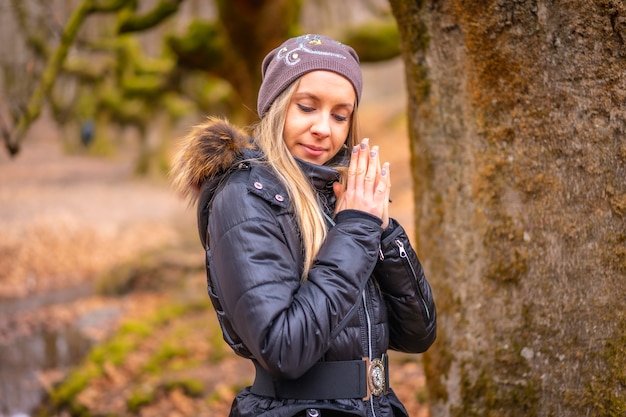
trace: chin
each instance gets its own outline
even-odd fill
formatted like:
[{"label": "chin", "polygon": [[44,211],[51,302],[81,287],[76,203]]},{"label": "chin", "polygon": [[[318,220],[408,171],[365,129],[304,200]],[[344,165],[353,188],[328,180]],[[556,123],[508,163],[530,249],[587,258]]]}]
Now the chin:
[{"label": "chin", "polygon": [[325,163],[326,159],[322,156],[318,157],[314,157],[310,155],[306,154],[300,154],[302,155],[294,154],[294,156],[301,160],[305,161],[309,163],[321,165],[321,164]]}]

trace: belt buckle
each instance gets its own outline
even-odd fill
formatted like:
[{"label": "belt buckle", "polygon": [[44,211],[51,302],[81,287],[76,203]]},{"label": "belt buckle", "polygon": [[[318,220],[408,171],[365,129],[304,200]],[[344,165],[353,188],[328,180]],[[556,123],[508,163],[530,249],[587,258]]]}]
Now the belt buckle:
[{"label": "belt buckle", "polygon": [[366,363],[367,396],[362,400],[369,400],[373,394],[373,396],[379,396],[384,393],[387,394],[387,384],[386,377],[387,373],[385,367],[387,365],[386,354],[382,354],[381,358],[375,358],[371,360],[367,357],[362,358]]}]

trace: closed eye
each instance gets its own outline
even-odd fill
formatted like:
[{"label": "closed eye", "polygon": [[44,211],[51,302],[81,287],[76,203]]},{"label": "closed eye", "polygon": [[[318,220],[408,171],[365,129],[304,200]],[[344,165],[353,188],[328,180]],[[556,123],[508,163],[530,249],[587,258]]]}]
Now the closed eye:
[{"label": "closed eye", "polygon": [[338,114],[333,114],[333,118],[334,117],[336,121],[340,122],[344,122],[348,120],[348,117],[343,116]]},{"label": "closed eye", "polygon": [[297,104],[298,108],[302,111],[306,113],[308,113],[313,111],[315,110],[311,107],[300,104]]}]

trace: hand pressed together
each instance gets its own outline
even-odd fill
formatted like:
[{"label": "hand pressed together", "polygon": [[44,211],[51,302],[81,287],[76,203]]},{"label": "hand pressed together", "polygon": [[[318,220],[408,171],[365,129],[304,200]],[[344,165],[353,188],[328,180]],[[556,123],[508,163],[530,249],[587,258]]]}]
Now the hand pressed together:
[{"label": "hand pressed together", "polygon": [[334,191],[338,199],[337,212],[348,209],[354,209],[363,211],[381,218],[383,230],[389,223],[389,215],[388,211],[390,190],[391,186],[390,180],[389,163],[385,162],[381,168],[378,145],[370,148],[367,137],[358,145],[353,148],[349,165],[345,190],[340,183],[335,183]]}]

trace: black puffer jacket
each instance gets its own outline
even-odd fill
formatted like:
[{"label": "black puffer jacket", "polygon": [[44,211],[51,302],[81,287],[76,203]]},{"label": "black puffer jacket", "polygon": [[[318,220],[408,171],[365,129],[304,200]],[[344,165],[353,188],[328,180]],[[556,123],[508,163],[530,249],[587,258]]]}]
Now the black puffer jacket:
[{"label": "black puffer jacket", "polygon": [[[435,305],[420,263],[402,227],[391,219],[389,229],[382,231],[380,219],[356,210],[342,211],[333,217],[335,198],[331,184],[340,178],[334,169],[300,162],[301,167],[311,180],[327,213],[330,217],[328,235],[305,281],[300,281],[303,264],[302,248],[288,194],[272,172],[262,161],[262,155],[254,149],[253,142],[224,122],[211,122],[196,131],[188,145],[189,165],[195,177],[203,178],[198,205],[198,222],[200,237],[206,249],[209,294],[216,310],[226,341],[237,354],[255,361],[277,379],[297,379],[318,361],[339,361],[379,357],[389,349],[417,353],[425,351],[434,341],[436,333]],[[391,389],[384,395],[373,397],[373,402],[354,399],[311,401],[276,399],[253,394],[248,387],[240,392],[233,403],[232,416],[292,416],[307,408],[331,409],[344,411],[347,415],[384,417],[406,415],[406,411]]]}]

